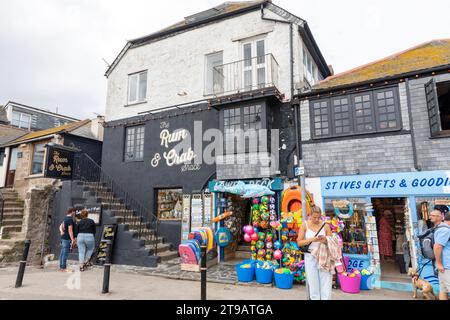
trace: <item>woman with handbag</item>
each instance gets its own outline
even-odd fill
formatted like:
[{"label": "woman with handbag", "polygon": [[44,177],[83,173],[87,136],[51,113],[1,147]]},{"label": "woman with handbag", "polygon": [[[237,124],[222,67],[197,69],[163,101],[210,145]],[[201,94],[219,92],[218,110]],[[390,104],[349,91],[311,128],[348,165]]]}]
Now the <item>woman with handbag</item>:
[{"label": "woman with handbag", "polygon": [[305,256],[305,269],[307,284],[309,286],[310,298],[312,300],[331,300],[332,282],[332,273],[320,269],[317,259],[310,253],[322,244],[327,244],[327,237],[331,237],[332,233],[330,227],[322,219],[322,214],[321,209],[317,206],[313,206],[311,215],[308,220],[303,223],[299,231],[299,235],[297,241],[300,248]]}]

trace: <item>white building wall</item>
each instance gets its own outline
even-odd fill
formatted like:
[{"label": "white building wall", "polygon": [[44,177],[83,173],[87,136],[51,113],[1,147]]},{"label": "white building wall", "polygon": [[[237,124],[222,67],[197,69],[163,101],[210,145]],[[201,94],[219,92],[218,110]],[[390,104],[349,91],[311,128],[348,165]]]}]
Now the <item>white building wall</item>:
[{"label": "white building wall", "polygon": [[[260,11],[255,11],[233,18],[227,19],[138,47],[128,50],[108,77],[108,93],[106,107],[106,122],[135,116],[139,113],[170,106],[183,104],[205,99],[204,93],[205,55],[223,50],[223,63],[230,63],[243,59],[240,40],[260,34],[266,34],[266,53],[272,53],[279,64],[279,75],[278,88],[290,100],[290,75],[289,24],[262,20]],[[128,80],[128,75],[148,69],[147,99],[145,103],[127,106]],[[297,79],[304,78],[300,74],[302,70],[301,40],[298,31],[298,26],[294,26],[294,55],[296,62],[294,69]],[[282,18],[266,10],[266,17],[281,19]],[[186,92],[187,96],[178,96],[179,92]]]},{"label": "white building wall", "polygon": [[3,164],[4,165],[0,166],[0,188],[1,188],[5,187],[7,174],[7,170],[8,166],[10,149],[8,146],[6,149],[5,147],[5,156],[3,160]]}]

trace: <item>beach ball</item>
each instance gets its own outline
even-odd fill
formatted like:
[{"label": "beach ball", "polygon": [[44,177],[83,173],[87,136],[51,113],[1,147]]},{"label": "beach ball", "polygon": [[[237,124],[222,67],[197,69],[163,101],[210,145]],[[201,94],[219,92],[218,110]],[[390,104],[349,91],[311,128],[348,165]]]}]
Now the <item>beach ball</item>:
[{"label": "beach ball", "polygon": [[283,254],[280,250],[276,250],[273,255],[276,260],[280,260],[282,258]]},{"label": "beach ball", "polygon": [[275,240],[274,247],[277,251],[278,250],[282,248],[282,244],[281,242],[277,240],[276,242]]},{"label": "beach ball", "polygon": [[254,232],[254,228],[251,226],[249,225],[244,227],[244,232],[249,235],[252,235]]},{"label": "beach ball", "polygon": [[258,234],[254,233],[251,235],[251,240],[256,242],[257,240],[258,242]]},{"label": "beach ball", "polygon": [[260,227],[259,226],[259,222],[258,221],[254,221],[252,224],[254,228]]},{"label": "beach ball", "polygon": [[269,198],[267,196],[263,196],[262,198],[261,196],[261,203],[265,204],[269,203]]},{"label": "beach ball", "polygon": [[246,233],[244,236],[244,241],[248,243],[252,241],[251,236],[250,235]]},{"label": "beach ball", "polygon": [[259,233],[259,230],[256,228],[254,228],[254,233]]},{"label": "beach ball", "polygon": [[252,202],[254,205],[258,205],[259,203],[259,199],[258,198],[254,198]]},{"label": "beach ball", "polygon": [[266,248],[268,249],[272,249],[273,247],[273,243],[271,242],[266,242]]},{"label": "beach ball", "polygon": [[265,245],[263,241],[258,241],[256,245],[256,248],[259,249],[263,249]]},{"label": "beach ball", "polygon": [[258,236],[259,241],[264,241],[266,237],[266,234],[264,232],[260,232],[259,231]]},{"label": "beach ball", "polygon": [[264,257],[266,255],[266,251],[263,249],[258,250],[258,254],[257,252],[258,257]]},{"label": "beach ball", "polygon": [[254,204],[252,207],[252,210],[255,211],[259,211],[260,207],[258,204]]}]

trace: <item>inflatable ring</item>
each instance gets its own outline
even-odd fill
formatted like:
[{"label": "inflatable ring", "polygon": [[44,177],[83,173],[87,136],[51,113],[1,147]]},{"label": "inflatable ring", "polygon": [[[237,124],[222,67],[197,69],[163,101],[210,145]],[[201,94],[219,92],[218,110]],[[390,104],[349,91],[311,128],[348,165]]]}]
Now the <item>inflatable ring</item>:
[{"label": "inflatable ring", "polygon": [[352,217],[354,213],[354,208],[352,203],[350,201],[347,206],[348,210],[348,213],[342,213],[338,207],[335,207],[334,209],[336,216],[337,216],[342,219],[348,219]]}]

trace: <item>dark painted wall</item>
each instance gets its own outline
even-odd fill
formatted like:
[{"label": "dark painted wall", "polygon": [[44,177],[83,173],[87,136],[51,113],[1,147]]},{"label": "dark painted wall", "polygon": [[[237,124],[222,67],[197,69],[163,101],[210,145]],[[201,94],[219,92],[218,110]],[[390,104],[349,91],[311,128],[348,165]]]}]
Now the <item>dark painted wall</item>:
[{"label": "dark painted wall", "polygon": [[64,134],[64,146],[74,147],[80,149],[85,153],[89,155],[95,162],[101,165],[102,153],[102,142],[78,136],[68,134]]},{"label": "dark painted wall", "polygon": [[[155,154],[169,151],[174,144],[167,149],[161,146],[160,134],[162,130],[160,125],[164,122],[170,124],[168,129],[171,133],[177,129],[186,129],[194,136],[194,121],[202,121],[202,135],[207,129],[214,128],[219,129],[219,112],[215,109],[209,109],[205,106],[180,109],[157,114],[158,119],[153,119],[156,115],[141,116],[107,123],[104,134],[102,165],[103,170],[129,191],[136,199],[156,213],[155,190],[159,188],[183,188],[183,192],[188,193],[202,190],[214,175],[217,166],[202,164],[200,171],[181,171],[181,166],[167,166],[163,158],[155,169],[150,163]],[[269,128],[280,129],[280,146],[286,143],[286,150],[282,152],[280,157],[282,174],[287,172],[287,163],[293,159],[288,153],[292,154],[293,134],[293,126],[289,125],[288,117],[291,112],[290,105],[268,101],[267,123]],[[124,162],[125,130],[126,125],[137,125],[141,122],[145,124],[144,160],[136,162]],[[176,246],[180,241],[181,233],[181,224],[177,222],[161,222],[160,234],[165,237],[167,242],[170,242]],[[203,148],[207,145],[211,142],[203,142]],[[200,107],[202,111],[197,112]],[[224,108],[229,105],[219,107]]]},{"label": "dark painted wall", "polygon": [[[63,220],[68,208],[73,207],[80,209],[87,205],[97,205],[96,198],[88,192],[84,190],[83,186],[71,181],[65,181],[60,191],[55,194],[54,209],[51,226],[49,242],[50,249],[50,253],[54,253],[57,260],[60,253],[60,243],[59,226]],[[113,249],[112,264],[143,266],[148,267],[156,267],[156,257],[150,256],[148,250],[145,251],[144,242],[133,238],[133,234],[127,231],[125,225],[118,225],[118,228]],[[107,210],[103,210],[102,215],[102,225],[109,224],[117,224],[116,218]],[[102,226],[98,226],[96,232],[96,249],[101,239]],[[69,256],[69,260],[78,260],[78,251],[75,249]]]}]

